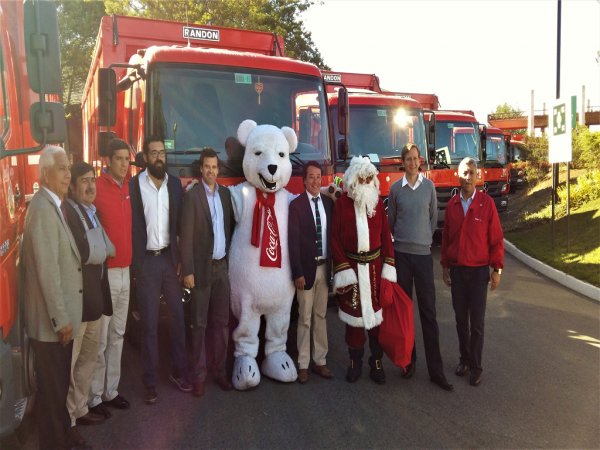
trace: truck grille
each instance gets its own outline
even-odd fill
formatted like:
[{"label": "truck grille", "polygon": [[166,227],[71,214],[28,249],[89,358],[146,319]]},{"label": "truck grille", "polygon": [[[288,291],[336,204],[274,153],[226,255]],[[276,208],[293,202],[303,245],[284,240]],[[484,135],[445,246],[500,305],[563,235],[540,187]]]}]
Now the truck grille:
[{"label": "truck grille", "polygon": [[486,181],[485,184],[487,188],[487,192],[486,193],[492,197],[497,197],[501,196],[501,194],[502,186],[506,184],[506,181],[502,180],[498,181]]}]

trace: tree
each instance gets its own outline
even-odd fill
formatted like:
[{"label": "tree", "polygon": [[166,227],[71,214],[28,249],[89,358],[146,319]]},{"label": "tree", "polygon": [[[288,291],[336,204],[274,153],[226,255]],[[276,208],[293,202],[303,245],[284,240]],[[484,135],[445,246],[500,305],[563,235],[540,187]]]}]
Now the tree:
[{"label": "tree", "polygon": [[[496,107],[496,111],[491,111],[492,114],[502,115],[503,118],[516,118],[523,117],[525,112],[520,109],[512,107],[506,103],[503,105],[499,105]],[[527,129],[516,129],[518,130],[513,130],[514,134],[525,134],[527,131]]]},{"label": "tree", "polygon": [[324,62],[312,39],[311,33],[304,28],[303,21],[299,19],[299,15],[313,6],[316,2],[311,0],[174,0],[105,0],[106,12],[125,15],[176,21],[227,27],[248,29],[260,31],[275,32],[284,39],[286,56],[315,64],[322,70],[331,70]]},{"label": "tree", "polygon": [[81,97],[84,89],[96,40],[100,25],[101,19],[105,14],[105,6],[103,1],[79,0],[55,0],[58,11],[62,73],[63,93],[61,100],[65,107],[67,114],[80,114]]}]

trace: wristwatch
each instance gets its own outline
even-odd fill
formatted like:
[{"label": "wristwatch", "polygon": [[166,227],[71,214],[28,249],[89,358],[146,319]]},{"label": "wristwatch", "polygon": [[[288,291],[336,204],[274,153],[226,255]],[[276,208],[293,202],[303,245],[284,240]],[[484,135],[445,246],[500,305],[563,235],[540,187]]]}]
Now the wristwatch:
[{"label": "wristwatch", "polygon": [[494,268],[493,271],[498,273],[500,275],[502,273],[502,269],[496,268]]}]

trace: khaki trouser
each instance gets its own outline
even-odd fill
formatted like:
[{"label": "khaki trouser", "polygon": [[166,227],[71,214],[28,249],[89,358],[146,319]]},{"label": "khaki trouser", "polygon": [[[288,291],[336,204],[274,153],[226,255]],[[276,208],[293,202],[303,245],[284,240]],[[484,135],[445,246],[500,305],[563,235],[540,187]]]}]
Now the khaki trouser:
[{"label": "khaki trouser", "polygon": [[328,299],[327,268],[326,264],[317,267],[315,282],[310,290],[297,290],[297,296],[299,308],[299,314],[297,334],[298,358],[298,364],[300,369],[307,369],[310,362],[311,337],[311,321],[312,323],[312,356],[316,365],[325,365],[328,346],[326,324],[326,315]]},{"label": "khaki trouser", "polygon": [[101,319],[98,320],[89,322],[82,322],[80,330],[73,343],[70,384],[67,399],[67,408],[69,412],[71,420],[71,426],[75,426],[77,419],[89,413],[87,404],[89,391],[91,385],[98,352]]},{"label": "khaki trouser", "polygon": [[118,395],[118,388],[121,371],[121,356],[129,306],[130,282],[129,267],[108,269],[108,274],[113,310],[113,316],[102,316],[101,321],[100,337],[96,363],[88,401],[89,407],[95,407],[103,401],[110,401]]}]

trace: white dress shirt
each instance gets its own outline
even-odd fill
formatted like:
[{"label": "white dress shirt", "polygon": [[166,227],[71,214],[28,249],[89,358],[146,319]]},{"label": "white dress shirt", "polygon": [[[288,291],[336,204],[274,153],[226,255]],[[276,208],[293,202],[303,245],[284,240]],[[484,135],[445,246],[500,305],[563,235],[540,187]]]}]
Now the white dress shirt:
[{"label": "white dress shirt", "polygon": [[418,176],[417,180],[414,185],[414,186],[407,182],[406,174],[405,174],[402,180],[402,187],[406,186],[407,184],[413,189],[411,190],[415,190],[422,184],[423,176],[420,172],[418,175]]},{"label": "white dress shirt", "polygon": [[158,190],[148,174],[147,169],[139,174],[139,182],[144,212],[147,231],[147,250],[160,250],[168,246],[170,242],[169,210],[168,179],[168,174],[165,173],[165,179]]},{"label": "white dress shirt", "polygon": [[224,225],[224,216],[221,199],[219,193],[219,185],[216,184],[214,195],[210,188],[205,184],[204,180],[202,180],[210,210],[214,237],[213,254],[211,259],[219,260],[225,257],[226,253],[226,243]]},{"label": "white dress shirt", "polygon": [[307,190],[306,192],[307,196],[308,196],[315,224],[315,230],[316,228],[316,219],[315,204],[312,198],[319,198],[318,205],[321,224],[322,242],[322,254],[320,259],[327,259],[327,220],[325,211],[320,192],[317,197],[313,197]]}]

